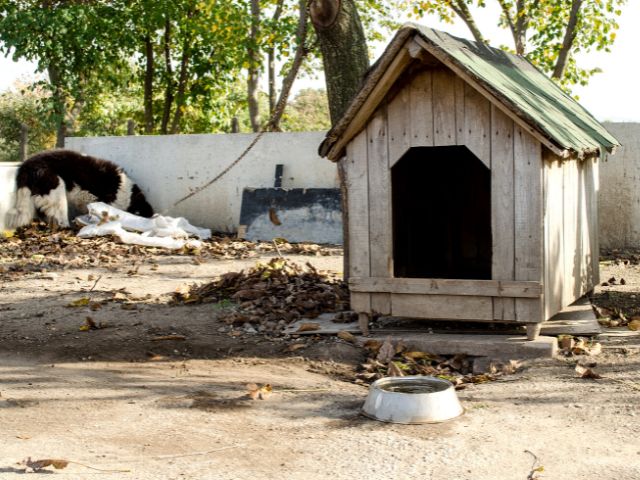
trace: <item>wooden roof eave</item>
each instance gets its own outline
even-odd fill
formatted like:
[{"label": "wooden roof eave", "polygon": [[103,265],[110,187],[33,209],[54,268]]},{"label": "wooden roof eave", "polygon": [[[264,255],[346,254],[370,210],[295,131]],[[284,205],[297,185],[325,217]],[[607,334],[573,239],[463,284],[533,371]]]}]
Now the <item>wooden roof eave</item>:
[{"label": "wooden roof eave", "polygon": [[[336,162],[343,156],[346,146],[366,125],[368,120],[395,82],[414,59],[412,53],[416,52],[407,47],[409,42],[406,38],[400,41],[403,45],[399,47],[395,55],[391,55],[387,58],[382,58],[376,68],[379,77],[369,90],[364,88],[354,99],[343,117],[346,121],[344,126],[339,124],[332,130],[343,131],[336,137],[331,139],[331,131],[323,143],[334,141],[327,152],[323,152],[321,147],[320,155],[325,156],[330,160]],[[377,72],[372,72],[373,76]],[[389,48],[390,51],[396,50]]]}]

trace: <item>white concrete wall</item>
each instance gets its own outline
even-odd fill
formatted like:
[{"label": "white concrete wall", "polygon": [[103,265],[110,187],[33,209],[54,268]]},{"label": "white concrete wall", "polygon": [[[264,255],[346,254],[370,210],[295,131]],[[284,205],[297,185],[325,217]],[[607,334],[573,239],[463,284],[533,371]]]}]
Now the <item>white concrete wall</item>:
[{"label": "white concrete wall", "polygon": [[19,163],[10,163],[0,162],[0,230],[4,230],[6,227],[6,215],[8,210],[13,206],[15,189],[15,177]]},{"label": "white concrete wall", "polygon": [[601,248],[624,248],[629,247],[640,248],[640,123],[604,123],[605,127],[619,140],[622,145],[613,156],[606,161],[600,163],[599,222],[599,236]]},{"label": "white concrete wall", "polygon": [[233,134],[68,138],[66,144],[67,148],[110,160],[122,166],[140,186],[156,211],[173,216],[184,216],[194,224],[211,228],[220,231],[235,231],[239,221],[242,191],[246,187],[273,187],[276,164],[284,164],[283,188],[338,188],[337,170],[335,164],[317,155],[317,149],[324,136],[324,132],[303,132],[299,133],[266,133],[242,160],[214,184],[174,208],[174,202],[216,176],[235,160],[255,138],[255,134]]}]

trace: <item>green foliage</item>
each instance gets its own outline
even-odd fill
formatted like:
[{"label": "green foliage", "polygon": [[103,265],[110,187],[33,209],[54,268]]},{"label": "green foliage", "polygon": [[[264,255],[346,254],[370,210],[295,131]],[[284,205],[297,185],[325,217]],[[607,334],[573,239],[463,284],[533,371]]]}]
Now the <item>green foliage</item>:
[{"label": "green foliage", "polygon": [[[147,63],[147,38],[152,48],[153,60],[151,75],[152,133],[184,132],[189,133],[230,131],[232,118],[239,118],[242,132],[248,130],[245,70],[252,41],[250,37],[250,0],[0,0],[0,53],[36,62],[39,71],[48,74],[48,81],[43,81],[34,87],[38,94],[28,102],[38,113],[33,115],[47,132],[48,143],[34,138],[31,150],[50,145],[50,134],[63,123],[71,135],[118,135],[126,133],[127,119],[135,120],[138,133],[144,133],[145,119],[144,88]],[[299,14],[299,0],[261,0],[261,23],[255,47],[264,56],[273,49],[280,76],[285,76],[298,46],[296,37]],[[300,93],[281,122],[285,130],[327,129],[325,110],[327,100],[317,92]],[[371,40],[381,40],[387,27],[393,26],[390,0],[356,0],[362,18]],[[301,70],[311,75],[321,67],[314,30],[310,27],[304,47],[308,53]],[[2,148],[8,151],[15,147],[16,132],[7,126],[0,129],[0,139],[5,139]],[[267,119],[268,103],[265,94],[260,93],[264,124]]]},{"label": "green foliage", "polygon": [[[526,43],[525,56],[543,71],[551,75],[556,68],[569,23],[572,1],[567,0],[403,0],[402,7],[416,17],[432,14],[447,22],[452,22],[457,18],[464,20],[467,24],[482,13],[482,9],[490,1],[496,2],[500,7],[501,15],[496,21],[499,26],[510,29],[514,35],[514,42],[519,25],[524,29],[522,39]],[[615,40],[618,27],[617,19],[622,13],[622,9],[628,0],[583,0],[578,14],[574,37],[572,41],[570,52],[563,69],[561,78],[557,79],[560,85],[567,89],[576,84],[585,85],[589,79],[598,69],[584,69],[578,65],[574,54],[598,50],[609,51]],[[515,50],[515,45],[504,49]]]},{"label": "green foliage", "polygon": [[28,139],[30,151],[35,152],[49,148],[53,145],[55,138],[53,125],[48,121],[49,116],[47,112],[43,110],[43,105],[47,104],[41,100],[48,98],[49,94],[39,86],[31,87],[19,85],[17,89],[4,92],[0,94],[0,161],[19,161],[19,146],[22,123],[28,127]]},{"label": "green foliage", "polygon": [[315,131],[328,130],[330,126],[329,112],[326,91],[322,89],[302,89],[289,104],[281,122],[281,128],[285,131]]}]

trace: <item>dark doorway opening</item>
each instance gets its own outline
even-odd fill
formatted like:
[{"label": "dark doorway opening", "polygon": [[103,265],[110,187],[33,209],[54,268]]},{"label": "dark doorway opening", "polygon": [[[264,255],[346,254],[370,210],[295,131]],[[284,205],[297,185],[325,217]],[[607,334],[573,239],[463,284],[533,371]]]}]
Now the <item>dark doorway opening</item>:
[{"label": "dark doorway opening", "polygon": [[492,249],[491,220],[491,172],[470,150],[463,146],[413,147],[392,167],[392,193],[394,272],[395,277],[424,278],[491,279]]}]

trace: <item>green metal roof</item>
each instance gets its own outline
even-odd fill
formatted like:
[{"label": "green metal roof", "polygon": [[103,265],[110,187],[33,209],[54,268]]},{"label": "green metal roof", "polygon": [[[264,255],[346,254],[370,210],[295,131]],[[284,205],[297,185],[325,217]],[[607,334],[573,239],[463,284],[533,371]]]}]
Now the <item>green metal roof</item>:
[{"label": "green metal roof", "polygon": [[[559,148],[571,155],[602,154],[612,151],[619,143],[590,113],[523,57],[468,40],[455,37],[446,33],[409,22],[400,29],[379,60],[372,68],[364,81],[363,90],[372,88],[368,83],[377,81],[382,73],[374,70],[387,68],[390,62],[382,60],[396,55],[407,39],[417,34],[423,40],[422,47],[444,63],[459,68],[490,92],[507,108]],[[331,147],[344,131],[359,108],[366,100],[366,96],[358,94],[340,122],[329,132],[320,152],[326,155]]]}]

